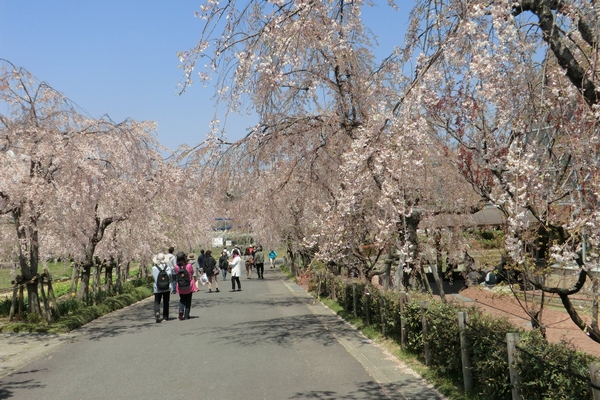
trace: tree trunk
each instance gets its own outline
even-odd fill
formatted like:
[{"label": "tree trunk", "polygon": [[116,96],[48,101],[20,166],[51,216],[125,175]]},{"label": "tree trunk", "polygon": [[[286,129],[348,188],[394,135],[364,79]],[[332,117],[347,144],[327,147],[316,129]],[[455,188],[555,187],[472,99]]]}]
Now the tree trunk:
[{"label": "tree trunk", "polygon": [[444,279],[440,280],[440,275],[444,276],[443,275],[443,255],[441,241],[441,229],[436,229],[435,234],[436,264],[432,269],[434,279],[439,292],[440,297],[442,302],[446,302],[444,289],[443,286],[443,280]]},{"label": "tree trunk", "polygon": [[33,278],[33,284],[30,280],[25,287],[27,287],[28,299],[29,313],[37,314],[41,314],[41,310],[40,301],[38,290],[38,278]]},{"label": "tree trunk", "polygon": [[[85,259],[83,263],[82,274],[82,284],[79,291],[78,297],[86,302],[87,300],[89,289],[88,290],[91,269],[95,264],[99,264],[98,268],[101,268],[100,263],[95,263],[94,253],[97,245],[103,239],[106,228],[114,222],[113,216],[102,219],[98,216],[98,204],[95,204],[95,210],[96,216],[95,221],[96,225],[93,233],[89,239],[85,251]],[[96,291],[98,287],[100,279],[100,275],[98,269],[96,269],[95,279],[97,277],[96,285],[94,285],[94,291]]]},{"label": "tree trunk", "polygon": [[80,267],[77,263],[73,265],[71,281],[70,290],[71,295],[73,296],[73,294],[77,293],[77,291],[80,275]]},{"label": "tree trunk", "polygon": [[114,288],[113,287],[113,270],[114,266],[116,263],[112,260],[110,260],[108,264],[105,267],[105,289],[107,293],[112,293]]},{"label": "tree trunk", "polygon": [[126,265],[125,271],[124,274],[123,281],[125,282],[129,280],[131,264],[131,261],[128,261]]},{"label": "tree trunk", "polygon": [[32,216],[26,219],[27,225],[23,224],[21,216],[22,207],[17,207],[12,214],[14,219],[17,232],[17,237],[19,242],[25,245],[19,247],[19,264],[23,280],[26,284],[28,295],[28,299],[29,313],[37,314],[41,314],[40,300],[38,294],[38,284],[37,279],[39,255],[39,248],[37,224],[37,220],[39,216]]},{"label": "tree trunk", "polygon": [[421,212],[415,209],[414,208],[409,216],[403,216],[401,229],[400,233],[401,237],[404,237],[404,247],[408,247],[409,251],[407,255],[408,259],[404,266],[412,271],[408,274],[403,274],[403,283],[405,287],[409,286],[410,281],[409,277],[421,272],[416,269],[419,268],[417,261],[419,245],[418,247],[418,240],[417,229],[421,219]]},{"label": "tree trunk", "polygon": [[592,290],[592,318],[591,325],[594,330],[598,331],[598,295],[598,290],[599,286],[598,281],[598,277],[593,277]]},{"label": "tree trunk", "polygon": [[101,276],[102,264],[99,260],[95,260],[94,267],[94,272],[92,285],[93,299],[93,304],[96,305],[102,302],[101,297],[102,297],[101,292],[102,294],[101,285]]},{"label": "tree trunk", "polygon": [[83,301],[87,302],[89,295],[89,288],[91,269],[92,265],[87,262],[81,265],[81,280],[78,292],[78,298]]}]

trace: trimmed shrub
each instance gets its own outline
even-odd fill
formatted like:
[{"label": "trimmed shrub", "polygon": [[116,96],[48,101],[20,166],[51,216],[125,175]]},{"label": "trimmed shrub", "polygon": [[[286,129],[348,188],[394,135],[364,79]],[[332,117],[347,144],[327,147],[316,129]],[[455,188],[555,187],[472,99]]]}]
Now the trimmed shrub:
[{"label": "trimmed shrub", "polygon": [[523,397],[527,399],[593,399],[593,394],[589,384],[589,365],[596,359],[588,354],[577,351],[573,344],[564,340],[559,343],[548,343],[538,331],[530,331],[521,335],[517,353],[517,369],[522,382],[521,386]]},{"label": "trimmed shrub", "polygon": [[[468,312],[469,320],[465,330],[474,383],[474,395],[488,399],[511,399],[511,394],[506,337],[508,333],[518,333],[521,338],[517,354],[516,367],[520,375],[523,397],[527,399],[592,399],[589,384],[589,364],[598,361],[596,357],[576,351],[572,343],[563,342],[549,345],[536,331],[526,332],[510,323],[506,318],[499,318],[485,313],[477,307],[467,307],[460,303],[445,303],[433,300],[420,293],[411,293],[412,301],[404,304],[404,311],[400,314],[400,293],[392,291],[383,292],[366,283],[355,280],[347,280],[324,271],[316,271],[311,286],[318,296],[330,296],[335,285],[336,301],[348,312],[352,312],[355,304],[358,317],[364,320],[367,306],[369,307],[369,320],[373,328],[396,340],[400,340],[400,317],[407,333],[404,350],[422,357],[424,344],[422,328],[420,300],[427,298],[429,307],[425,312],[428,328],[427,338],[432,352],[432,367],[461,387],[463,383],[461,350],[458,326],[458,311]],[[365,296],[365,288],[370,294]]]}]

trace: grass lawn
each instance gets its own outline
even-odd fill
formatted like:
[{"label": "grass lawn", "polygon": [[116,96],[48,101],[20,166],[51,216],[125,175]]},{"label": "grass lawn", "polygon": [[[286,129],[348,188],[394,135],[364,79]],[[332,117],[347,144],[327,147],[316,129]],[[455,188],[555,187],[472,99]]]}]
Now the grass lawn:
[{"label": "grass lawn", "polygon": [[[72,269],[70,261],[66,263],[60,262],[51,262],[47,263],[42,263],[39,265],[38,272],[42,273],[45,266],[47,266],[54,280],[59,280],[64,277],[69,278],[71,277]],[[9,289],[13,287],[11,283],[15,276],[20,274],[20,269],[13,269],[9,263],[0,263],[0,290]]]}]

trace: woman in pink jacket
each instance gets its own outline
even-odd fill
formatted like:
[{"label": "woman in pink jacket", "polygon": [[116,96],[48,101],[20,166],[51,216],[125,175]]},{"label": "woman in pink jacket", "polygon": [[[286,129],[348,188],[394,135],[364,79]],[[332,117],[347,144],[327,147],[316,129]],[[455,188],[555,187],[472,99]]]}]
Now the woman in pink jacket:
[{"label": "woman in pink jacket", "polygon": [[179,314],[179,320],[190,319],[190,313],[192,297],[192,293],[198,291],[198,289],[194,279],[193,280],[194,269],[191,263],[188,263],[186,254],[182,252],[179,252],[176,257],[176,264],[175,268],[176,280],[176,292],[180,295]]}]

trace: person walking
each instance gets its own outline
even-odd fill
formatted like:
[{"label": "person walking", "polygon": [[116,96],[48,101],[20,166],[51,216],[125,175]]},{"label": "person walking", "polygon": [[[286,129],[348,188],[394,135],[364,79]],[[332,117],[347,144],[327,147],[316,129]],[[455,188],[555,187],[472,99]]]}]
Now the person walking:
[{"label": "person walking", "polygon": [[268,255],[269,260],[270,264],[270,268],[273,269],[274,269],[274,262],[277,256],[277,252],[274,250],[270,250],[269,254]]},{"label": "person walking", "polygon": [[165,256],[166,264],[170,266],[172,271],[172,276],[171,283],[172,281],[171,290],[172,288],[171,293],[174,294],[176,293],[176,278],[175,274],[176,258],[174,254],[174,247],[173,246],[169,247],[168,252]]},{"label": "person walking", "polygon": [[196,255],[193,253],[189,253],[187,256],[187,262],[192,265],[192,266],[194,270],[193,278],[196,282],[196,286],[199,287],[199,281],[201,273],[199,268],[198,263],[196,260]]},{"label": "person walking", "polygon": [[228,259],[229,256],[225,250],[223,250],[219,259],[219,267],[221,270],[222,276],[222,280],[225,281],[226,280],[227,270],[229,266]]},{"label": "person walking", "polygon": [[243,256],[247,277],[247,279],[253,279],[251,278],[253,263],[254,263],[252,255],[252,247],[247,247],[244,253],[244,258]]},{"label": "person walking", "polygon": [[231,267],[231,278],[232,288],[231,292],[235,292],[235,285],[237,281],[237,287],[238,287],[237,291],[241,291],[240,275],[242,274],[242,264],[244,263],[241,257],[238,249],[234,249],[232,253],[233,257],[232,261],[229,262],[229,266]]},{"label": "person walking", "polygon": [[258,277],[258,279],[264,279],[264,255],[262,251],[262,246],[258,245],[256,249],[253,256],[256,269]]},{"label": "person walking", "polygon": [[192,297],[193,292],[199,291],[193,278],[194,271],[192,265],[187,262],[187,258],[185,253],[179,252],[176,257],[176,265],[175,269],[176,279],[176,290],[180,297],[179,312],[179,320],[190,319],[190,313]]},{"label": "person walking", "polygon": [[204,270],[205,266],[204,264],[205,262],[205,251],[203,250],[201,250],[197,260],[199,271],[200,269],[200,273],[205,272]]},{"label": "person walking", "polygon": [[[166,256],[162,253],[158,253],[153,259],[152,275],[154,280],[153,290],[154,288],[154,311],[156,322],[159,323],[163,320],[168,321],[169,313],[169,307],[173,270],[171,266],[166,264]],[[161,299],[163,304],[162,317],[161,314],[160,309]]]},{"label": "person walking", "polygon": [[216,288],[215,292],[219,292],[218,284],[217,280],[218,274],[218,269],[216,265],[216,260],[213,258],[211,250],[206,250],[204,262],[205,266],[205,272],[207,276],[208,280],[208,293],[212,293],[212,284]]}]

